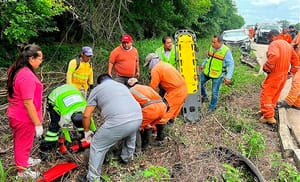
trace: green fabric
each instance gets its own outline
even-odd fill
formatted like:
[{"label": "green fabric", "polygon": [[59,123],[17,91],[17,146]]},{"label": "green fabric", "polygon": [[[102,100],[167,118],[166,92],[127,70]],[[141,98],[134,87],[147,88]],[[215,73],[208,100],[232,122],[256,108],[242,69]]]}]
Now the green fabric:
[{"label": "green fabric", "polygon": [[72,142],[70,134],[67,128],[61,128],[63,135],[64,133],[65,139],[66,141],[70,143]]},{"label": "green fabric", "polygon": [[44,139],[45,141],[49,142],[53,142],[58,141],[59,137],[57,132],[55,132],[47,131],[46,135]]},{"label": "green fabric", "polygon": [[90,129],[91,131],[95,132],[96,130],[96,126],[93,118],[91,118]]},{"label": "green fabric", "polygon": [[48,102],[54,105],[54,110],[63,118],[66,123],[70,123],[72,114],[76,112],[83,112],[86,106],[86,101],[79,90],[74,86],[72,85],[66,84],[59,87],[58,87],[51,92],[48,97]]},{"label": "green fabric", "polygon": [[163,62],[169,63],[175,67],[175,69],[177,65],[176,64],[176,60],[175,49],[173,45],[172,48],[173,49],[171,49],[169,58],[168,59],[165,55],[164,47],[162,46],[158,48],[157,48],[155,53],[156,53]]},{"label": "green fabric", "polygon": [[47,131],[46,136],[51,136],[49,137],[58,136],[58,133],[56,132]]},{"label": "green fabric", "polygon": [[223,45],[222,49],[220,49],[215,52],[214,51],[213,47],[210,47],[209,53],[208,54],[209,56],[205,65],[204,72],[204,74],[208,76],[209,77],[214,78],[218,78],[222,75],[223,67],[223,61],[226,54],[229,49],[226,45]]}]

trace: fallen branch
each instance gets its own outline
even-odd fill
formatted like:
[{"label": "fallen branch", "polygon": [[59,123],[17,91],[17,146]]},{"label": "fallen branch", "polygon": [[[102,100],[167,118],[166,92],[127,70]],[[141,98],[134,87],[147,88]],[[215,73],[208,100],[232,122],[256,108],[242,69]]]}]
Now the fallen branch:
[{"label": "fallen branch", "polygon": [[225,128],[223,126],[217,119],[216,117],[212,116],[215,121],[219,124],[224,131],[232,137],[236,137],[234,135]]}]

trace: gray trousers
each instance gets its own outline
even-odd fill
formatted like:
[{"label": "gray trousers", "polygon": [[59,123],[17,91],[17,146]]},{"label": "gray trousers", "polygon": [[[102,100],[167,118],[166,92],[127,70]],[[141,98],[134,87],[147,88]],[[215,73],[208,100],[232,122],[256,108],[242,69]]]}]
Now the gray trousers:
[{"label": "gray trousers", "polygon": [[136,133],[142,121],[143,120],[134,120],[125,124],[118,126],[110,128],[105,128],[105,123],[98,129],[93,138],[91,144],[90,151],[89,164],[89,168],[87,176],[87,181],[100,181],[101,171],[102,166],[105,156],[109,149],[122,139],[124,139],[122,148],[121,157],[124,161],[127,161],[133,157],[135,149],[136,139]]}]

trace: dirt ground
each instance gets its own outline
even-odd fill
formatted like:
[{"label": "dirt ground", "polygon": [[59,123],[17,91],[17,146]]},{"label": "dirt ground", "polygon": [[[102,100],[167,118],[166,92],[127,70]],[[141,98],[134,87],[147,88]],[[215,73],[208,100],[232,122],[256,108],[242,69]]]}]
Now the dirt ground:
[{"label": "dirt ground", "polygon": [[[242,133],[229,131],[228,127],[230,119],[230,114],[238,115],[242,116],[246,109],[249,120],[253,121],[254,128],[266,137],[266,151],[259,157],[250,159],[258,169],[267,182],[277,177],[275,171],[271,170],[271,161],[270,154],[280,152],[279,139],[275,128],[271,126],[262,124],[258,122],[259,114],[259,88],[254,88],[247,93],[235,93],[231,96],[221,101],[215,113],[205,117],[198,123],[192,124],[183,122],[180,118],[175,121],[175,124],[167,128],[168,136],[161,147],[151,146],[148,150],[141,154],[136,155],[133,161],[127,165],[118,164],[118,157],[113,149],[107,156],[107,159],[103,167],[102,173],[110,177],[111,181],[157,181],[152,178],[148,180],[139,178],[137,173],[146,169],[152,165],[157,166],[162,166],[168,169],[171,177],[171,180],[160,180],[163,181],[194,182],[218,179],[222,182],[222,175],[225,171],[223,165],[225,163],[237,165],[234,157],[221,156],[211,150],[215,148],[221,147],[230,149],[234,151],[238,151],[238,146],[242,138]],[[87,172],[87,161],[85,155],[88,152],[76,154],[64,155],[54,152],[51,162],[43,162],[35,169],[43,172],[59,162],[71,160],[76,161],[79,167],[58,181],[84,181],[84,177]],[[5,170],[13,166],[13,156],[11,132],[3,111],[1,111],[0,130],[1,141],[0,145],[2,153],[0,155],[3,166]],[[267,45],[253,45],[256,51],[257,59],[263,61]],[[36,141],[32,152],[34,156],[38,157],[38,141]],[[11,170],[8,175],[12,176],[15,175],[15,170]],[[206,105],[204,102],[203,107],[203,112],[205,112]]]}]

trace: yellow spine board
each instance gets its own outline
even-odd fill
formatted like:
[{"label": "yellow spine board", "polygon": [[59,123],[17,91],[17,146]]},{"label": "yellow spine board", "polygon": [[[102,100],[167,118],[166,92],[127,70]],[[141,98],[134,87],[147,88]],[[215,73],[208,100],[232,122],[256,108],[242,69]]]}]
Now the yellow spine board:
[{"label": "yellow spine board", "polygon": [[188,94],[193,94],[198,92],[198,83],[197,62],[197,54],[196,41],[195,43],[191,34],[179,34],[177,38],[176,47],[176,58],[179,68],[179,70],[181,74],[184,78],[186,82],[188,89]]}]

